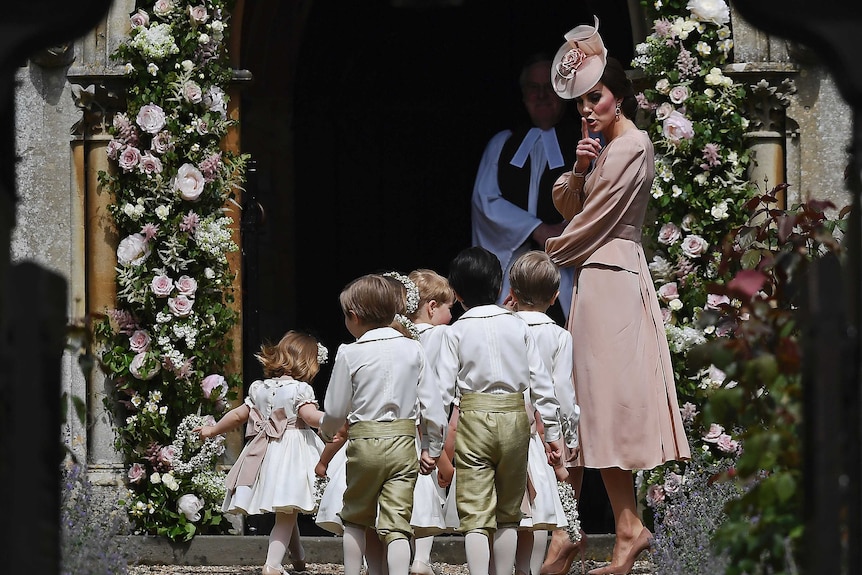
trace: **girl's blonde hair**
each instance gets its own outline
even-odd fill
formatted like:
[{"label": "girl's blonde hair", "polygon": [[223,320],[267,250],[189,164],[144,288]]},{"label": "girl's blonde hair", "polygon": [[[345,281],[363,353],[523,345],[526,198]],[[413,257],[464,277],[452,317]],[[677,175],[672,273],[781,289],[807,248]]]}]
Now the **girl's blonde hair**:
[{"label": "girl's blonde hair", "polygon": [[254,356],[262,364],[265,377],[271,377],[290,376],[297,380],[310,383],[318,373],[320,368],[318,361],[318,340],[310,334],[289,330],[276,345],[263,344],[259,353]]},{"label": "girl's blonde hair", "polygon": [[345,317],[350,312],[354,313],[359,321],[366,325],[374,327],[382,327],[390,325],[393,321],[396,313],[402,313],[406,304],[405,290],[397,280],[378,274],[368,274],[352,281],[343,289],[339,297],[340,304]]},{"label": "girl's blonde hair", "polygon": [[523,254],[514,262],[510,270],[509,277],[511,288],[518,301],[526,305],[550,305],[559,290],[560,278],[560,273],[558,268],[544,251],[533,250]]},{"label": "girl's blonde hair", "polygon": [[416,284],[419,292],[419,304],[416,312],[410,314],[410,318],[415,320],[418,317],[419,311],[427,302],[434,300],[441,304],[446,303],[454,302],[455,298],[455,292],[451,287],[447,279],[431,269],[418,269],[411,272],[408,277],[412,281]]}]

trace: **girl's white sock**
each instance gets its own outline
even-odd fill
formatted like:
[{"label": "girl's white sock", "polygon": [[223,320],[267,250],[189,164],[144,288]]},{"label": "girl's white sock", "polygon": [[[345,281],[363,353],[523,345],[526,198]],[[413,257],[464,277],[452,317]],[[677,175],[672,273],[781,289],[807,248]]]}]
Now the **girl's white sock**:
[{"label": "girl's white sock", "polygon": [[419,561],[424,563],[430,565],[430,555],[434,539],[433,535],[432,536],[424,537],[415,539],[414,544],[415,551],[414,552],[414,562]]},{"label": "girl's white sock", "polygon": [[548,536],[548,531],[543,530],[533,532],[533,542],[530,563],[530,575],[540,575],[540,570],[545,558]]},{"label": "girl's white sock", "polygon": [[293,532],[297,517],[295,513],[285,513],[277,512],[275,515],[275,523],[270,533],[269,542],[266,560],[266,564],[272,567],[280,568]]},{"label": "girl's white sock", "polygon": [[517,541],[517,530],[514,528],[503,528],[497,530],[495,534],[493,546],[494,566],[496,575],[511,575],[513,571],[514,566]]}]

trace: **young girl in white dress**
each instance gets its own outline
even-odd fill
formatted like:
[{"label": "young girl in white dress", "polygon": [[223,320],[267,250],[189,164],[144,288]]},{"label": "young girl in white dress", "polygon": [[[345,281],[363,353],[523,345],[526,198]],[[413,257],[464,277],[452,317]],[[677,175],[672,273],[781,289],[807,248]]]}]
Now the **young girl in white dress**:
[{"label": "young girl in white dress", "polygon": [[223,416],[215,425],[195,428],[202,438],[208,438],[234,429],[246,423],[246,438],[251,438],[238,457],[226,480],[226,495],[222,510],[227,513],[251,515],[275,513],[275,524],[270,534],[266,560],[261,575],[277,575],[285,573],[282,563],[285,553],[290,545],[295,569],[304,564],[301,544],[291,538],[298,534],[296,523],[298,513],[312,514],[316,509],[314,468],[323,449],[323,443],[309,426],[317,428],[323,415],[310,384],[327,356],[326,349],[311,335],[289,330],[275,346],[264,344],[256,358],[262,363],[265,379],[252,382],[244,402]]},{"label": "young girl in white dress", "polygon": [[[426,355],[427,367],[435,365],[442,339],[442,333],[452,318],[451,309],[455,302],[455,295],[446,278],[429,269],[419,269],[409,273],[408,280],[412,285],[406,285],[408,292],[408,317],[414,323]],[[431,567],[430,557],[434,536],[448,531],[443,508],[446,498],[446,490],[438,484],[437,469],[426,475],[419,475],[414,491],[414,501],[411,522],[414,532],[414,556],[410,571],[413,575],[434,575],[436,571]],[[413,308],[409,293],[415,289],[414,299],[418,301]]]}]

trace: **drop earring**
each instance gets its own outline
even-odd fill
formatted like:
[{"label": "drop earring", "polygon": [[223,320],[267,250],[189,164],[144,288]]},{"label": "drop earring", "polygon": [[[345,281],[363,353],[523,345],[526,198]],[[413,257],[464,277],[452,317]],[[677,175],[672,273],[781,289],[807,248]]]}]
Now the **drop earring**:
[{"label": "drop earring", "polygon": [[619,121],[619,118],[621,113],[621,109],[619,104],[617,104],[615,110],[615,121]]}]

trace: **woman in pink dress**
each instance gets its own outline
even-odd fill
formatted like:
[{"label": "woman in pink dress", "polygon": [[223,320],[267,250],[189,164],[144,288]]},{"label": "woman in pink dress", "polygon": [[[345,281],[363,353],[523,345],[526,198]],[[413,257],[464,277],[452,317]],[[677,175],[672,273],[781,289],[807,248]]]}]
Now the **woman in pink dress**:
[{"label": "woman in pink dress", "polygon": [[[573,170],[561,175],[554,185],[554,204],[569,224],[560,236],[547,240],[546,252],[559,267],[575,267],[575,283],[568,325],[573,338],[574,387],[581,410],[579,429],[582,450],[572,462],[576,494],[584,467],[599,468],[614,514],[616,536],[611,565],[590,571],[592,575],[628,574],[639,554],[650,546],[651,536],[637,512],[632,470],[649,470],[667,461],[690,459],[690,450],[680,416],[669,349],[655,290],[641,244],[641,228],[647,209],[654,172],[653,146],[646,132],[638,129],[632,120],[637,108],[633,88],[620,63],[607,55],[596,27],[580,26],[565,36],[568,42],[559,50],[552,69],[552,82],[560,96],[574,99],[582,119],[582,139],[578,142]],[[604,144],[590,135],[601,133]]]}]

